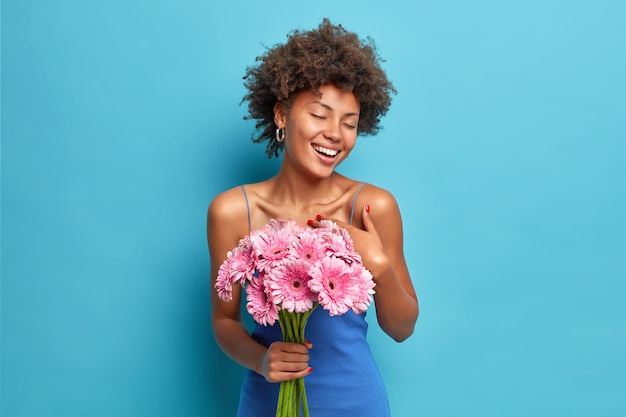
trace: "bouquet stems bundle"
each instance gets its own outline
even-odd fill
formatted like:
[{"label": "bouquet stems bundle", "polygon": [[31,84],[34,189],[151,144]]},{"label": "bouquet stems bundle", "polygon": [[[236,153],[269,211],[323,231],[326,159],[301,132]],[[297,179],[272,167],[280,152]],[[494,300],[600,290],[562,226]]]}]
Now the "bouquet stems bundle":
[{"label": "bouquet stems bundle", "polygon": [[[302,409],[304,417],[309,417],[308,403],[306,395],[305,384],[304,378],[299,378],[294,380],[282,381],[280,385],[276,417],[286,417],[299,416],[300,410]],[[283,341],[304,344],[306,340],[304,336],[305,329],[309,316],[319,304],[315,304],[313,308],[303,313],[289,313],[283,310],[279,313],[279,322],[283,336]]]}]

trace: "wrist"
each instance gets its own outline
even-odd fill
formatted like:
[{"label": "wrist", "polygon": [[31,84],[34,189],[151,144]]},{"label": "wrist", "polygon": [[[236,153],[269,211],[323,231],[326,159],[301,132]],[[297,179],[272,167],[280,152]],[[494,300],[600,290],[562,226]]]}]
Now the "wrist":
[{"label": "wrist", "polygon": [[268,349],[264,348],[260,350],[258,355],[257,356],[254,367],[254,371],[258,374],[262,376],[264,376],[263,370],[264,366],[263,366],[267,350]]}]

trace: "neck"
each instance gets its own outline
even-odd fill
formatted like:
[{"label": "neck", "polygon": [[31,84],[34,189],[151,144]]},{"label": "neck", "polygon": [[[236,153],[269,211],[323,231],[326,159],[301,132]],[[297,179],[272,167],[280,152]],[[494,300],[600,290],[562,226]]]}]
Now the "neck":
[{"label": "neck", "polygon": [[277,199],[294,207],[308,206],[314,203],[320,203],[325,204],[338,198],[343,192],[337,182],[342,176],[334,171],[329,177],[317,178],[306,177],[299,175],[295,175],[282,168],[273,179],[271,194]]}]

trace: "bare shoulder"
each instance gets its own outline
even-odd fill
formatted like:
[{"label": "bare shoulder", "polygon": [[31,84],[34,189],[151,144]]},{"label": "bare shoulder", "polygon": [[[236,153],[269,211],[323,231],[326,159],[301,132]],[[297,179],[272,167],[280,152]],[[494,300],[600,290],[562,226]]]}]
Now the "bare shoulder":
[{"label": "bare shoulder", "polygon": [[232,233],[233,238],[247,234],[248,230],[247,204],[241,187],[236,187],[221,193],[214,198],[210,204],[208,210],[207,225],[210,232],[218,229]]},{"label": "bare shoulder", "polygon": [[363,227],[362,218],[362,211],[365,206],[369,206],[370,210],[370,217],[378,227],[383,226],[387,228],[396,227],[401,229],[401,217],[399,208],[396,200],[392,193],[385,189],[366,182],[355,197],[354,204],[354,216],[353,223],[359,227]]},{"label": "bare shoulder", "polygon": [[375,214],[377,217],[387,215],[399,215],[399,210],[397,202],[392,193],[383,188],[367,183],[363,187],[358,197],[358,201],[363,205],[369,205],[373,215]]},{"label": "bare shoulder", "polygon": [[234,187],[217,195],[212,201],[209,206],[209,214],[214,215],[222,219],[235,215],[240,211],[246,212],[245,198],[241,187]]}]

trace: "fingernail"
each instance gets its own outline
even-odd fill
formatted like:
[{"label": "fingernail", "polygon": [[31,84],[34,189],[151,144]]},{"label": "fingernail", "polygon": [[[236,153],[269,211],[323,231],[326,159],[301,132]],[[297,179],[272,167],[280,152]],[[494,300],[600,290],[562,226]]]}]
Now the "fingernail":
[{"label": "fingernail", "polygon": [[365,210],[368,214],[370,211],[370,206],[368,205],[365,206]]},{"label": "fingernail", "polygon": [[320,214],[317,214],[316,218],[319,220],[322,220],[323,218],[324,217]]},{"label": "fingernail", "polygon": [[307,223],[309,226],[313,226],[314,222],[314,220],[310,219],[307,221]]},{"label": "fingernail", "polygon": [[308,373],[311,373],[313,370],[312,366],[311,368],[310,366],[307,370]]}]

